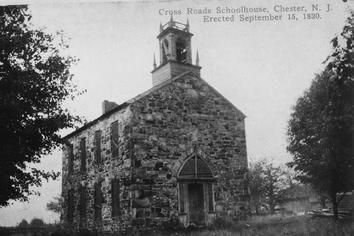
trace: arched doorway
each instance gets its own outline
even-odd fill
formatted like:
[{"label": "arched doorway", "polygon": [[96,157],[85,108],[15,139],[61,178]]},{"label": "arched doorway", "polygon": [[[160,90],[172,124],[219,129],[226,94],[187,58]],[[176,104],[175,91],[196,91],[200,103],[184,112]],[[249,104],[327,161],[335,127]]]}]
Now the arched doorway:
[{"label": "arched doorway", "polygon": [[213,183],[215,180],[211,169],[205,160],[204,160],[199,156],[194,154],[185,161],[181,167],[178,175],[179,203],[179,213],[184,224],[187,226],[191,224],[202,225],[208,225],[210,222],[210,216],[214,211]]}]

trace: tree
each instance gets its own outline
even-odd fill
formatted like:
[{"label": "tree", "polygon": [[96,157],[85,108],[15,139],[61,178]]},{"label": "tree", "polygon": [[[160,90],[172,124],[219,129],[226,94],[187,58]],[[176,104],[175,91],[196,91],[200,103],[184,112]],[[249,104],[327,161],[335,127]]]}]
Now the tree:
[{"label": "tree", "polygon": [[44,221],[41,219],[37,218],[33,218],[30,223],[30,226],[33,227],[40,227],[44,226]]},{"label": "tree", "polygon": [[47,210],[52,211],[55,213],[59,214],[61,215],[63,208],[63,198],[59,196],[55,197],[54,198],[54,199],[47,203]]},{"label": "tree", "polygon": [[263,169],[264,161],[259,161],[254,163],[250,163],[250,165],[248,175],[248,184],[250,192],[250,205],[255,208],[254,209],[257,216],[260,212],[260,208],[262,204],[262,199],[264,195],[263,192],[263,183],[264,185],[263,178]]},{"label": "tree", "polygon": [[284,197],[283,192],[288,186],[285,185],[285,172],[281,166],[275,166],[273,163],[269,162],[271,163],[266,163],[263,170],[263,189],[265,198],[269,208],[271,214],[274,214],[275,208],[275,206],[283,201]]},{"label": "tree", "polygon": [[325,61],[326,65],[324,71],[315,77],[309,89],[298,99],[288,125],[288,131],[289,143],[287,149],[293,156],[293,160],[288,164],[300,172],[299,178],[302,182],[311,184],[319,191],[326,194],[331,200],[335,219],[338,219],[338,204],[341,199],[338,195],[354,189],[354,160],[353,143],[354,131],[353,127],[354,115],[354,38],[354,12],[352,12],[346,23],[341,34],[332,40],[333,52]]},{"label": "tree", "polygon": [[28,222],[24,219],[19,223],[18,227],[23,228],[27,228],[29,226]]},{"label": "tree", "polygon": [[284,168],[278,164],[278,166],[264,159],[250,164],[248,182],[249,182],[250,194],[250,205],[255,207],[256,214],[259,214],[260,206],[264,204],[268,205],[270,213],[273,214],[276,205],[280,203],[284,200],[284,195],[283,193],[286,188],[290,187],[287,183],[287,177],[289,170]]},{"label": "tree", "polygon": [[29,187],[41,185],[43,179],[55,179],[60,174],[52,171],[44,171],[34,167],[33,163],[39,163],[42,156],[48,154],[62,143],[58,130],[73,127],[81,119],[62,107],[64,101],[71,99],[82,93],[72,82],[72,75],[69,70],[70,66],[77,60],[73,57],[61,55],[60,51],[68,47],[64,40],[64,35],[59,32],[54,36],[46,33],[42,30],[37,29],[30,23],[31,17],[26,6],[0,6],[0,13],[0,137],[1,141],[0,150],[1,161],[0,168],[0,206],[5,206],[9,204],[9,200],[27,200],[28,195],[36,193]]}]

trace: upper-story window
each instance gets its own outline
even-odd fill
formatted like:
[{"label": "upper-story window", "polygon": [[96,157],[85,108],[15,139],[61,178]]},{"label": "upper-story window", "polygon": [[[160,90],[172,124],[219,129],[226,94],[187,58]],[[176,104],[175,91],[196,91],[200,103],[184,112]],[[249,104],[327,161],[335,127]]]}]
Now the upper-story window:
[{"label": "upper-story window", "polygon": [[81,165],[81,172],[86,172],[86,138],[81,138],[80,143],[80,149]]},{"label": "upper-story window", "polygon": [[185,40],[180,38],[176,41],[176,58],[178,62],[187,62],[187,44]]},{"label": "upper-story window", "polygon": [[101,161],[101,130],[97,130],[95,133],[94,138],[95,152],[94,150],[95,163],[100,163]]},{"label": "upper-story window", "polygon": [[72,144],[68,144],[67,148],[68,148],[68,173],[69,175],[73,173],[73,167],[74,157],[73,146]]},{"label": "upper-story window", "polygon": [[112,157],[117,157],[119,153],[119,146],[118,144],[119,140],[118,125],[118,121],[116,121],[111,124],[111,147]]}]

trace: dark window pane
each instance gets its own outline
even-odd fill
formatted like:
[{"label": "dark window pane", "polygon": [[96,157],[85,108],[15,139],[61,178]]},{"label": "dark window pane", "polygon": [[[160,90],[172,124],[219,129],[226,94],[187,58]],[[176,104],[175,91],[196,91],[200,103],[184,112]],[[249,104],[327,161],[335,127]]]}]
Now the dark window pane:
[{"label": "dark window pane", "polygon": [[103,198],[101,188],[101,182],[97,182],[99,183],[95,183],[94,203],[95,220],[100,220],[102,217],[102,204]]},{"label": "dark window pane", "polygon": [[68,146],[68,174],[72,174],[73,172],[73,163],[74,159],[73,146],[74,145],[70,144]]},{"label": "dark window pane", "polygon": [[86,217],[86,188],[85,186],[81,186],[80,189],[80,221],[84,220]]},{"label": "dark window pane", "polygon": [[73,223],[74,209],[74,193],[72,189],[70,189],[69,191],[68,189],[67,203],[68,201],[67,208],[67,219],[69,224],[72,224]]},{"label": "dark window pane", "polygon": [[120,184],[118,179],[113,179],[112,182],[112,191],[111,189],[112,197],[112,216],[119,216],[120,214]]},{"label": "dark window pane", "polygon": [[96,163],[100,163],[101,161],[101,131],[99,130],[98,129],[95,133],[95,161]]},{"label": "dark window pane", "polygon": [[81,170],[82,172],[86,172],[86,138],[82,138],[80,142],[80,146],[81,162]]},{"label": "dark window pane", "polygon": [[183,40],[179,39],[176,43],[176,51],[177,61],[180,62],[186,62],[187,55],[187,51],[186,44]]},{"label": "dark window pane", "polygon": [[116,121],[111,124],[111,145],[112,157],[117,157],[118,155],[119,150],[118,147],[118,137],[119,139],[118,130],[118,122]]}]

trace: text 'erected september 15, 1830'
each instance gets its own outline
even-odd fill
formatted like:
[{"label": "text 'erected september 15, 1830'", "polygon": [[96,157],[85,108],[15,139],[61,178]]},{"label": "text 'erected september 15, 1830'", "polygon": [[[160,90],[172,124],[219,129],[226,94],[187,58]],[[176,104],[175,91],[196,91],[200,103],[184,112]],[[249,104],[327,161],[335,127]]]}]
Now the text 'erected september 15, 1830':
[{"label": "text 'erected september 15, 1830'", "polygon": [[247,23],[262,22],[285,21],[293,21],[320,20],[330,12],[334,10],[331,4],[324,4],[312,3],[314,4],[302,5],[287,5],[277,4],[270,6],[258,6],[254,7],[244,6],[225,6],[209,7],[195,8],[189,7],[182,9],[167,9],[161,8],[158,12],[159,15],[197,15],[202,17],[202,21],[206,23],[231,22],[240,22]]}]

